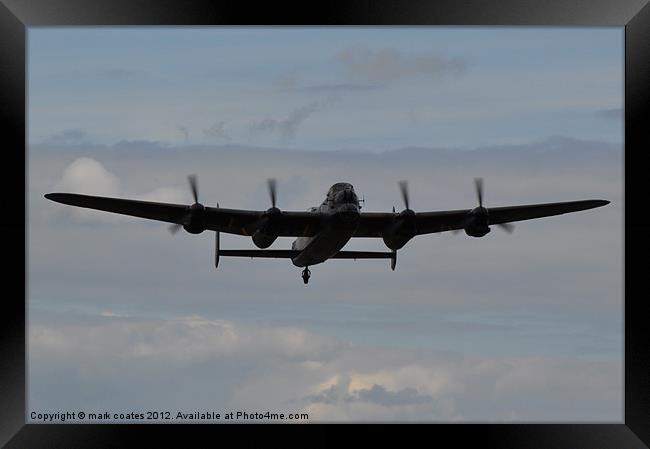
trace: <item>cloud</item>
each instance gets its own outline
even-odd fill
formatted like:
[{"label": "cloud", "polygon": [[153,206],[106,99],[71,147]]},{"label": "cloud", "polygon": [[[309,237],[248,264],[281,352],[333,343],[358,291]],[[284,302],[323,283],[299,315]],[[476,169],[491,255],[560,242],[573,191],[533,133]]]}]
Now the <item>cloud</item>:
[{"label": "cloud", "polygon": [[383,406],[399,406],[432,403],[433,399],[430,395],[421,395],[415,388],[406,388],[396,391],[389,391],[383,385],[374,384],[369,388],[366,389],[354,390],[349,393],[347,388],[343,388],[346,384],[336,384],[325,390],[318,395],[305,398],[312,403],[317,403],[334,404],[341,401],[350,402],[365,402],[372,403]]},{"label": "cloud", "polygon": [[114,196],[119,195],[121,188],[120,180],[112,173],[105,169],[103,165],[94,159],[86,157],[82,157],[73,161],[64,171],[61,179],[55,187],[58,191],[69,192],[82,193],[105,196]]},{"label": "cloud", "polygon": [[286,73],[274,81],[275,88],[281,91],[316,93],[341,94],[372,91],[380,89],[386,84],[402,79],[413,78],[421,76],[433,79],[439,79],[445,76],[452,76],[461,74],[465,69],[466,63],[461,58],[447,58],[429,54],[411,54],[390,48],[377,51],[370,50],[366,48],[344,49],[337,54],[336,59],[344,68],[348,76],[361,82],[340,81],[324,82],[313,84],[301,82],[295,72]]},{"label": "cloud", "polygon": [[317,112],[322,110],[333,101],[333,98],[323,101],[315,101],[297,108],[290,112],[285,119],[279,119],[268,117],[260,121],[251,124],[250,129],[252,133],[260,133],[269,132],[274,133],[278,132],[282,138],[290,138],[294,136],[300,126],[312,115]]},{"label": "cloud", "polygon": [[[65,168],[59,181],[54,185],[53,190],[57,192],[76,193],[90,195],[113,197],[126,197],[148,201],[176,203],[186,203],[188,193],[179,188],[167,187],[161,187],[142,194],[124,192],[121,181],[116,175],[109,171],[97,160],[89,157],[81,157],[76,159]],[[112,224],[128,222],[135,220],[134,218],[117,214],[112,214],[83,208],[67,207],[60,212],[70,216],[81,223],[97,223]]]},{"label": "cloud", "polygon": [[178,187],[161,187],[142,194],[134,194],[134,199],[140,199],[138,200],[157,202],[181,204],[187,203],[188,199],[188,192]]},{"label": "cloud", "polygon": [[[50,403],[34,393],[44,387],[30,388],[30,408],[47,409],[64,399],[67,406],[83,409],[91,406],[105,410],[122,409],[137,406],[146,408],[158,404],[173,410],[191,409],[206,403],[202,398],[216,395],[222,399],[210,408],[291,411],[307,411],[312,421],[381,420],[433,421],[589,420],[620,419],[621,367],[611,363],[545,358],[463,357],[426,351],[411,351],[355,347],[339,339],[287,326],[254,326],[235,321],[194,316],[168,319],[144,319],[105,313],[95,325],[36,321],[29,326],[30,379],[48,379]],[[160,388],[173,379],[184,379],[179,396],[174,389]],[[115,385],[121,392],[119,401],[114,400],[111,385]],[[78,394],[68,394],[72,387]]]},{"label": "cloud", "polygon": [[50,137],[49,142],[57,144],[76,144],[81,142],[87,135],[84,131],[76,129],[68,129],[70,130],[65,130],[60,133],[54,135]]},{"label": "cloud", "polygon": [[248,326],[226,320],[212,320],[197,316],[182,317],[166,320],[153,320],[131,319],[123,315],[104,311],[99,315],[113,319],[94,326],[75,325],[59,326],[36,325],[30,333],[30,341],[38,358],[69,359],[82,358],[97,364],[102,364],[99,359],[119,359],[126,363],[132,363],[141,360],[158,364],[192,364],[203,360],[227,357],[281,358],[287,360],[308,360],[312,358],[323,359],[337,351],[343,345],[334,339],[312,335],[300,329],[290,327],[270,328]]},{"label": "cloud", "polygon": [[411,54],[388,48],[377,51],[373,51],[365,48],[347,49],[340,52],[337,56],[338,61],[344,66],[350,76],[371,83],[388,83],[407,78],[422,76],[434,79],[439,79],[445,76],[451,76],[458,75],[464,71],[466,66],[465,62],[459,58],[449,58],[428,54]]},{"label": "cloud", "polygon": [[623,117],[623,112],[624,112],[622,108],[615,108],[611,109],[598,110],[595,113],[596,116],[601,118],[615,120],[621,120]]}]

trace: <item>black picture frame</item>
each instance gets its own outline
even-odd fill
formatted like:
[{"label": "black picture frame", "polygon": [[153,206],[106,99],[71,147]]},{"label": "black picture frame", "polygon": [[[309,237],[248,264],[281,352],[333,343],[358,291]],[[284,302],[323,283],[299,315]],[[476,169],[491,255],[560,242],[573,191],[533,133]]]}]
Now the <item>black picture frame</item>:
[{"label": "black picture frame", "polygon": [[[650,103],[650,7],[647,0],[487,0],[441,1],[421,0],[329,1],[317,5],[307,2],[298,4],[269,2],[252,5],[242,2],[216,0],[187,2],[179,0],[3,0],[0,4],[0,125],[10,141],[4,151],[5,169],[2,178],[2,234],[5,238],[2,311],[0,326],[1,365],[0,370],[0,443],[12,448],[57,447],[124,447],[136,438],[158,439],[170,444],[176,436],[188,441],[225,428],[216,426],[112,425],[67,424],[49,425],[26,424],[26,222],[26,197],[17,193],[27,186],[26,157],[26,27],[49,26],[144,25],[501,25],[534,26],[625,26],[625,201],[624,224],[625,388],[624,422],[607,424],[484,424],[439,425],[424,429],[433,441],[453,440],[455,445],[479,444],[490,447],[563,448],[591,447],[616,448],[641,448],[650,446],[650,346],[643,330],[650,310],[645,294],[644,279],[635,268],[643,268],[649,249],[650,219],[645,216],[644,186],[639,185],[646,171],[643,156],[650,148],[650,139],[645,121]],[[375,437],[391,431],[390,426],[371,429]],[[320,440],[338,444],[328,431]],[[247,432],[241,437],[250,438],[248,428],[234,426]]]}]

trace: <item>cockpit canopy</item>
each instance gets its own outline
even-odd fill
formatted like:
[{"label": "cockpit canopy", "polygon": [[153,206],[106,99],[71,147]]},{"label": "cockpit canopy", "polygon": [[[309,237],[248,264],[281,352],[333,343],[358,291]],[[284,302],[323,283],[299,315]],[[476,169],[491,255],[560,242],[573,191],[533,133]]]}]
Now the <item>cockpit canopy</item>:
[{"label": "cockpit canopy", "polygon": [[334,184],[330,188],[328,194],[334,194],[337,192],[344,190],[350,190],[354,191],[354,190],[353,186],[349,183],[342,182]]},{"label": "cockpit canopy", "polygon": [[337,203],[351,203],[355,204],[358,202],[358,198],[354,191],[352,184],[341,182],[333,185],[330,189],[328,193],[328,199],[332,200]]}]

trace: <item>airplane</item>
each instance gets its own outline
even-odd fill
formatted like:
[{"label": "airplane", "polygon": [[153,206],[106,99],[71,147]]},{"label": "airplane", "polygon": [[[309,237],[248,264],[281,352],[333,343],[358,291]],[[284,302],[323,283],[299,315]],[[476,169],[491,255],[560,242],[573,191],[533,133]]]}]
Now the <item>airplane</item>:
[{"label": "airplane", "polygon": [[[302,275],[304,284],[308,284],[311,274],[310,267],[332,259],[390,259],[391,270],[395,270],[398,251],[415,236],[448,231],[459,232],[463,230],[471,237],[482,237],[489,233],[491,225],[495,225],[510,233],[514,228],[513,222],[539,218],[595,208],[609,204],[608,200],[587,200],[488,208],[483,206],[483,182],[481,178],[474,178],[478,206],[472,209],[423,212],[415,212],[409,206],[408,186],[406,181],[399,181],[399,186],[405,209],[398,212],[367,212],[361,212],[361,204],[366,202],[359,199],[352,185],[346,182],[338,182],[331,186],[322,204],[305,211],[282,211],[276,205],[277,196],[276,179],[268,179],[271,207],[265,211],[220,208],[218,204],[214,207],[206,207],[198,201],[198,183],[195,174],[188,177],[194,201],[191,205],[163,203],[66,193],[47,193],[44,198],[64,204],[172,223],[169,230],[174,234],[181,228],[194,235],[209,230],[215,232],[215,267],[218,267],[220,256],[236,257],[289,258],[295,266],[303,268]],[[390,251],[347,251],[341,250],[350,239],[359,237],[381,238]],[[221,232],[251,237],[258,250],[220,250],[220,236]],[[289,250],[268,249],[278,237],[297,237]]]}]

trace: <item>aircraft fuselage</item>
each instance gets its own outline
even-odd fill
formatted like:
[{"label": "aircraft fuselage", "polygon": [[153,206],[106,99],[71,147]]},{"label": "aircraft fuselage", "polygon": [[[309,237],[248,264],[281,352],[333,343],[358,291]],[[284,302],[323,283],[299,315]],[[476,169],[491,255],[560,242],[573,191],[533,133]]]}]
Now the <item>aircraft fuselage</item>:
[{"label": "aircraft fuselage", "polygon": [[292,259],[294,266],[304,267],[322,263],[340,251],[355,233],[360,219],[360,208],[358,198],[352,185],[348,183],[337,183],[330,188],[324,201],[320,206],[309,209],[310,212],[321,214],[324,226],[316,235],[308,237],[298,237],[292,244],[292,249],[302,251],[299,255]]}]

